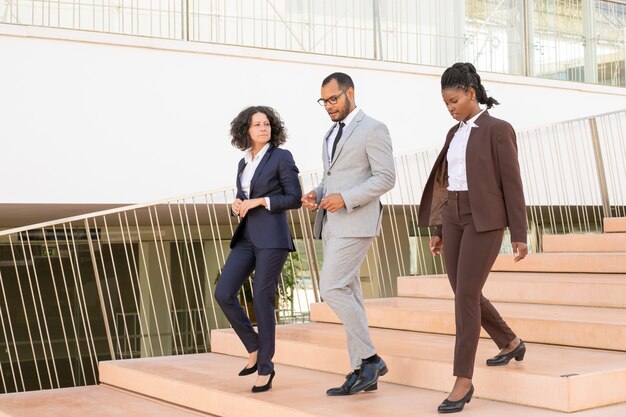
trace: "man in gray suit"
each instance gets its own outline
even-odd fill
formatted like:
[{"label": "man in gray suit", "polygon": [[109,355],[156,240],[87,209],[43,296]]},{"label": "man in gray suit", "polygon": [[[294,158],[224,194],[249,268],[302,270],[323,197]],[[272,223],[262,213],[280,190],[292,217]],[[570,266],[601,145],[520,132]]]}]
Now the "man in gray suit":
[{"label": "man in gray suit", "polygon": [[381,195],[393,188],[395,181],[395,170],[390,136],[387,127],[382,123],[368,116],[356,106],[353,80],[345,73],[333,73],[323,80],[319,102],[326,110],[334,124],[325,136],[322,153],[323,157],[324,173],[321,183],[302,198],[303,205],[311,210],[318,210],[314,227],[314,237],[323,239],[324,259],[320,281],[320,292],[325,302],[333,309],[344,325],[352,370],[341,387],[328,389],[327,395],[349,395],[361,391],[376,390],[378,377],[388,373],[384,362],[377,354],[370,337],[360,281],[360,268],[375,236],[380,232],[382,214]]}]

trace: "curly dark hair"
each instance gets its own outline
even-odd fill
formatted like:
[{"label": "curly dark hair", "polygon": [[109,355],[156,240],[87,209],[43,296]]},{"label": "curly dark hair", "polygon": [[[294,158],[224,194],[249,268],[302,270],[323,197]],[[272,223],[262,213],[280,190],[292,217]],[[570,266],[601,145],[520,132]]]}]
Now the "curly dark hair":
[{"label": "curly dark hair", "polygon": [[270,123],[271,129],[271,136],[270,143],[276,147],[278,147],[286,142],[287,134],[284,124],[278,113],[273,108],[266,106],[250,106],[241,111],[231,122],[230,134],[232,138],[231,143],[233,146],[241,150],[246,150],[250,148],[252,144],[248,132],[252,116],[257,113],[262,113],[266,115]]},{"label": "curly dark hair", "polygon": [[470,63],[463,63],[459,62],[454,64],[443,72],[441,79],[441,86],[442,90],[452,88],[460,88],[467,92],[472,87],[475,91],[478,102],[486,105],[489,110],[493,105],[498,105],[499,103],[495,98],[488,96],[484,87],[482,84],[481,79],[474,66]]}]

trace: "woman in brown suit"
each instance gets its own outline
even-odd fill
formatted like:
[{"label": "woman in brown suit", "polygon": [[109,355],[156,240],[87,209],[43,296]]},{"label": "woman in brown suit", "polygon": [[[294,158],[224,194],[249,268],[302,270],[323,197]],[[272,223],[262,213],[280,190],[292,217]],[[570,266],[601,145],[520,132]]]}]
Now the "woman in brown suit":
[{"label": "woman in brown suit", "polygon": [[469,63],[456,63],[445,71],[441,77],[442,97],[448,110],[457,123],[450,130],[425,187],[420,206],[419,226],[436,226],[429,244],[432,255],[439,255],[443,249],[447,274],[455,296],[456,339],[454,361],[455,384],[450,394],[437,409],[441,413],[460,412],[470,400],[474,391],[472,380],[474,364],[481,326],[485,329],[501,350],[497,356],[487,360],[489,366],[506,365],[512,359],[523,360],[526,349],[524,342],[516,336],[490,302],[482,294],[482,289],[500,248],[505,226],[509,228],[516,263],[527,255],[525,204],[518,160],[515,131],[508,122],[493,117],[478,105],[483,103],[488,109],[499,103],[487,94],[473,65]]}]

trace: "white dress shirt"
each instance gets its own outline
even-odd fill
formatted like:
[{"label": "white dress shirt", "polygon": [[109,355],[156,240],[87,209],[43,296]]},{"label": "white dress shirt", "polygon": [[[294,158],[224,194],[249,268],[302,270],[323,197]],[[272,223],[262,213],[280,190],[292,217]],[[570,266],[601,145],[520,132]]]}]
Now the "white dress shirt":
[{"label": "white dress shirt", "polygon": [[329,165],[332,159],[332,150],[334,142],[338,132],[340,122],[344,123],[343,131],[344,129],[344,132],[347,127],[355,117],[359,111],[359,108],[355,108],[351,113],[342,120],[335,123],[335,126],[327,138],[326,142]]},{"label": "white dress shirt", "polygon": [[[242,190],[246,197],[250,199],[250,189],[251,181],[258,166],[262,159],[266,153],[270,145],[268,142],[253,158],[251,150],[246,151],[244,156],[244,160],[246,164],[244,169],[240,177],[240,181]],[[269,197],[264,197],[267,205],[267,210],[270,210],[270,201]]]},{"label": "white dress shirt", "polygon": [[472,128],[477,128],[475,121],[482,113],[484,109],[466,122],[461,121],[458,129],[455,133],[452,139],[447,152],[448,172],[448,191],[468,191],[466,164],[466,151],[469,138]]}]

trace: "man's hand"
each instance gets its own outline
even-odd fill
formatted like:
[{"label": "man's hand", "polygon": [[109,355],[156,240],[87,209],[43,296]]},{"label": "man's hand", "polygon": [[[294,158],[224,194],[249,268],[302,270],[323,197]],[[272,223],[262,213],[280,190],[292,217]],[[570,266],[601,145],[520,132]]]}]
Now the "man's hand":
[{"label": "man's hand", "polygon": [[319,207],[326,210],[331,213],[333,213],[345,207],[345,203],[340,193],[335,193],[327,196],[322,199],[319,205]]},{"label": "man's hand", "polygon": [[437,256],[441,254],[442,246],[442,242],[443,244],[442,238],[438,236],[432,236],[429,241],[429,248],[433,256]]},{"label": "man's hand", "polygon": [[525,258],[528,253],[528,248],[526,243],[520,242],[512,242],[512,247],[514,256],[514,261],[517,262]]},{"label": "man's hand", "polygon": [[310,191],[310,192],[302,196],[301,201],[304,207],[311,211],[313,211],[317,210],[318,206],[317,205],[317,196],[316,191]]}]

